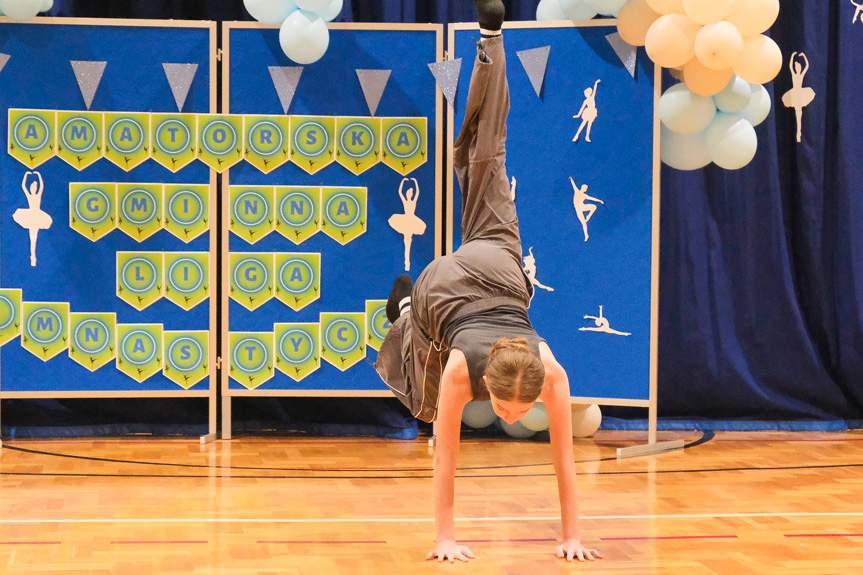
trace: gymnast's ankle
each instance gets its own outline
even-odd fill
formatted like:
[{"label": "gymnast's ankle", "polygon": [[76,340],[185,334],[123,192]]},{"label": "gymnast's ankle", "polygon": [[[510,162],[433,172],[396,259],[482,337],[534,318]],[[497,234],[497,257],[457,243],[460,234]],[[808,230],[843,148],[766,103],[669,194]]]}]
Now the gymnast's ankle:
[{"label": "gymnast's ankle", "polygon": [[474,0],[477,12],[482,37],[491,37],[500,35],[505,13],[505,8],[502,0]]}]

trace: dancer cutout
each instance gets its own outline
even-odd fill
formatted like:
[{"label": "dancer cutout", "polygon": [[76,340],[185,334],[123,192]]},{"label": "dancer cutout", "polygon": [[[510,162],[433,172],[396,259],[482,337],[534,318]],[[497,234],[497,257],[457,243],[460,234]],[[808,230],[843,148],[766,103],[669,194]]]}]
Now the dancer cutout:
[{"label": "dancer cutout", "polygon": [[809,63],[807,58],[803,52],[799,53],[800,57],[805,63],[804,68],[795,58],[798,53],[794,52],[791,57],[789,63],[789,67],[792,77],[792,89],[788,91],[783,95],[782,99],[784,106],[795,109],[797,125],[796,141],[801,143],[802,135],[802,120],[803,108],[810,104],[815,97],[815,93],[811,87],[803,87],[804,78],[809,68]]},{"label": "dancer cutout", "polygon": [[475,555],[455,538],[455,480],[463,409],[469,401],[491,400],[494,412],[510,424],[525,416],[538,398],[544,402],[548,413],[552,457],[560,500],[563,540],[556,548],[558,558],[592,560],[602,555],[582,545],[579,532],[576,474],[573,462],[572,421],[569,381],[564,368],[556,361],[547,343],[534,330],[527,311],[534,288],[522,266],[522,250],[517,214],[505,165],[506,120],[510,105],[503,40],[500,30],[504,15],[503,0],[474,0],[479,16],[481,35],[466,104],[464,121],[453,151],[455,175],[462,191],[462,244],[454,253],[433,260],[419,276],[415,285],[406,273],[396,278],[385,309],[392,326],[379,351],[374,367],[383,380],[419,420],[436,421],[433,487],[435,516],[436,545],[426,559],[467,561]]},{"label": "dancer cutout", "polygon": [[589,200],[597,202],[604,205],[602,200],[587,195],[588,185],[584,184],[579,188],[570,176],[570,180],[574,191],[573,203],[579,220],[581,222],[584,234],[584,241],[587,242],[589,237],[587,224],[598,207],[594,204],[585,203]]},{"label": "dancer cutout", "polygon": [[[41,210],[42,195],[44,190],[44,183],[40,172],[25,172],[21,185],[28,202],[28,208],[21,208],[16,210],[13,215],[14,221],[29,231],[30,245],[30,263],[32,268],[37,265],[36,246],[39,230],[50,228],[53,222],[51,216]],[[27,180],[33,173],[39,180],[30,182],[28,191]]]},{"label": "dancer cutout", "polygon": [[585,140],[589,143],[591,142],[590,136],[593,123],[598,115],[596,104],[596,92],[601,79],[597,79],[592,89],[589,87],[584,90],[585,99],[577,115],[574,115],[573,118],[581,118],[582,121],[572,141],[576,142],[584,128],[587,127]]},{"label": "dancer cutout", "polygon": [[592,319],[597,327],[585,327],[579,328],[579,331],[590,331],[606,333],[623,336],[630,336],[632,333],[623,332],[612,329],[607,318],[603,317],[603,306],[599,305],[599,316],[584,315],[584,319]]},{"label": "dancer cutout", "polygon": [[539,282],[536,278],[537,269],[536,260],[532,252],[532,246],[529,249],[529,255],[523,257],[524,265],[524,271],[531,283],[537,287],[553,293],[554,288],[546,286]]},{"label": "dancer cutout", "polygon": [[852,19],[852,24],[856,23],[859,16],[859,21],[863,24],[863,4],[859,4],[853,1],[855,0],[850,0],[853,5],[856,6],[856,9]]},{"label": "dancer cutout", "polygon": [[406,272],[410,270],[410,249],[413,235],[422,235],[426,229],[426,224],[418,217],[415,214],[419,193],[419,186],[416,179],[412,177],[413,187],[408,188],[407,192],[403,192],[404,185],[408,178],[403,178],[398,191],[400,197],[403,205],[404,213],[392,215],[388,221],[389,225],[404,236],[404,243],[405,247],[404,258],[404,264]]},{"label": "dancer cutout", "polygon": [[516,199],[516,178],[513,176],[511,180],[511,187],[510,189],[511,193],[511,198],[514,202]]}]

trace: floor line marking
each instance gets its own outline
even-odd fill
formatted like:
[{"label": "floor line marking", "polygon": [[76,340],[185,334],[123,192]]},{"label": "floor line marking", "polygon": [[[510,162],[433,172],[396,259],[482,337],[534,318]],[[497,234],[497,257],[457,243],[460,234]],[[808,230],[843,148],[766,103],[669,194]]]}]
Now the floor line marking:
[{"label": "floor line marking", "polygon": [[625,541],[648,540],[676,540],[699,539],[737,539],[738,535],[703,535],[699,536],[646,536],[624,537],[600,537],[600,540],[605,541]]},{"label": "floor line marking", "polygon": [[[185,518],[99,519],[74,519],[53,518],[31,519],[0,519],[0,525],[9,524],[55,524],[62,523],[77,524],[100,523],[114,524],[131,523],[269,523],[278,524],[377,523],[425,523],[434,521],[434,517],[406,518],[356,518],[306,519],[300,518],[288,519],[266,518],[205,518],[189,519]],[[739,518],[750,517],[863,517],[863,511],[859,512],[825,512],[753,513],[677,514],[609,515],[584,515],[579,519],[586,520],[655,519]],[[560,516],[519,516],[514,517],[494,517],[454,518],[458,522],[501,522],[524,521],[560,521]]]}]

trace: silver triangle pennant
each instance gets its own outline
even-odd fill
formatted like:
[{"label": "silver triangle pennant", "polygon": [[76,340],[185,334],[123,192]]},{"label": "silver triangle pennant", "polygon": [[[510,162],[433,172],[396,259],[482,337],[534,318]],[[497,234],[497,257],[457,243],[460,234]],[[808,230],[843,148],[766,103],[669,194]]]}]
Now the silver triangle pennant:
[{"label": "silver triangle pennant", "polygon": [[186,100],[198,68],[198,64],[168,63],[163,63],[163,67],[179,111],[181,113]]},{"label": "silver triangle pennant", "polygon": [[516,52],[538,97],[540,96],[547,68],[550,51],[550,46],[535,48]]},{"label": "silver triangle pennant", "polygon": [[634,79],[637,57],[637,48],[623,40],[619,33],[614,33],[606,36],[607,40],[630,74]]},{"label": "silver triangle pennant", "polygon": [[288,110],[293,99],[303,70],[302,66],[269,66],[268,68],[275,88],[282,106],[284,114],[287,114]]},{"label": "silver triangle pennant", "polygon": [[383,94],[391,74],[391,70],[377,70],[357,69],[356,72],[360,82],[369,109],[372,116],[374,116]]},{"label": "silver triangle pennant", "polygon": [[455,106],[455,99],[459,82],[460,73],[462,62],[462,58],[456,58],[456,59],[433,63],[429,63],[428,66],[446,99],[451,106]]},{"label": "silver triangle pennant", "polygon": [[0,71],[2,71],[5,66],[10,58],[10,55],[4,53],[0,53]]},{"label": "silver triangle pennant", "polygon": [[86,106],[87,110],[89,110],[102,78],[107,63],[104,61],[75,61],[70,61]]}]

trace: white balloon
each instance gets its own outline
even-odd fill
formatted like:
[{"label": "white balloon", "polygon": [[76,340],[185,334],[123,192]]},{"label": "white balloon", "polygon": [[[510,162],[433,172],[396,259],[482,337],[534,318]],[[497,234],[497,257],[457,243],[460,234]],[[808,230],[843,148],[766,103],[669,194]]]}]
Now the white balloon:
[{"label": "white balloon", "polygon": [[659,114],[664,125],[670,130],[679,134],[692,134],[702,132],[711,122],[716,114],[716,107],[712,98],[695,94],[683,83],[672,85],[661,97],[659,104]]},{"label": "white balloon", "polygon": [[604,15],[615,15],[629,0],[585,0],[597,13]]},{"label": "white balloon", "polygon": [[546,21],[567,20],[569,19],[562,9],[558,0],[541,0],[537,6],[536,17],[537,21]]},{"label": "white balloon", "polygon": [[341,12],[343,8],[343,0],[332,0],[329,4],[321,10],[317,12],[318,14],[324,21],[329,22],[335,19]]},{"label": "white balloon", "polygon": [[660,138],[660,156],[663,163],[675,169],[686,171],[696,170],[705,167],[712,162],[703,137],[703,133],[689,134],[678,134],[671,131],[662,124]]},{"label": "white balloon", "polygon": [[712,161],[722,168],[729,170],[739,169],[749,164],[754,157],[757,150],[757,136],[755,130],[749,122],[737,114],[726,114],[720,112],[704,133],[704,141]]},{"label": "white balloon", "polygon": [[546,406],[542,403],[536,402],[530,410],[520,421],[521,424],[528,429],[537,432],[546,430],[549,428],[549,424]]},{"label": "white balloon", "polygon": [[40,11],[42,12],[46,12],[50,10],[53,6],[54,2],[54,0],[43,0],[42,6]]},{"label": "white balloon", "polygon": [[319,12],[323,9],[326,8],[330,1],[331,0],[294,0],[299,8],[303,10],[315,12]]},{"label": "white balloon", "polygon": [[594,404],[583,410],[572,411],[573,429],[573,437],[587,437],[594,434],[600,427],[602,418],[602,414],[598,405]]},{"label": "white balloon", "polygon": [[578,21],[584,21],[592,19],[593,17],[597,15],[597,10],[585,0],[559,0],[559,4],[567,19]]},{"label": "white balloon", "polygon": [[292,13],[297,10],[297,6],[293,0],[244,0],[244,4],[246,9],[252,17],[261,22],[274,24],[281,23]]},{"label": "white balloon", "polygon": [[772,105],[769,93],[765,87],[759,84],[750,84],[751,98],[748,105],[743,110],[739,112],[739,115],[748,121],[754,126],[760,125],[769,115]]},{"label": "white balloon", "polygon": [[329,31],[324,21],[316,14],[302,10],[296,10],[286,18],[280,29],[279,42],[284,52],[290,59],[299,64],[310,64],[320,59],[326,51],[329,43]]},{"label": "white balloon", "polygon": [[501,421],[501,426],[508,436],[520,439],[528,438],[537,433],[527,428],[517,421],[513,424],[509,424],[502,420]]},{"label": "white balloon", "polygon": [[490,401],[472,401],[465,405],[462,416],[462,421],[470,427],[479,429],[487,427],[495,422],[497,418]]},{"label": "white balloon", "polygon": [[0,0],[0,11],[8,17],[18,20],[26,20],[35,17],[41,11],[43,0]]},{"label": "white balloon", "polygon": [[750,101],[752,96],[752,91],[749,83],[738,76],[733,75],[727,86],[714,97],[718,110],[727,113],[737,113],[746,108]]}]

